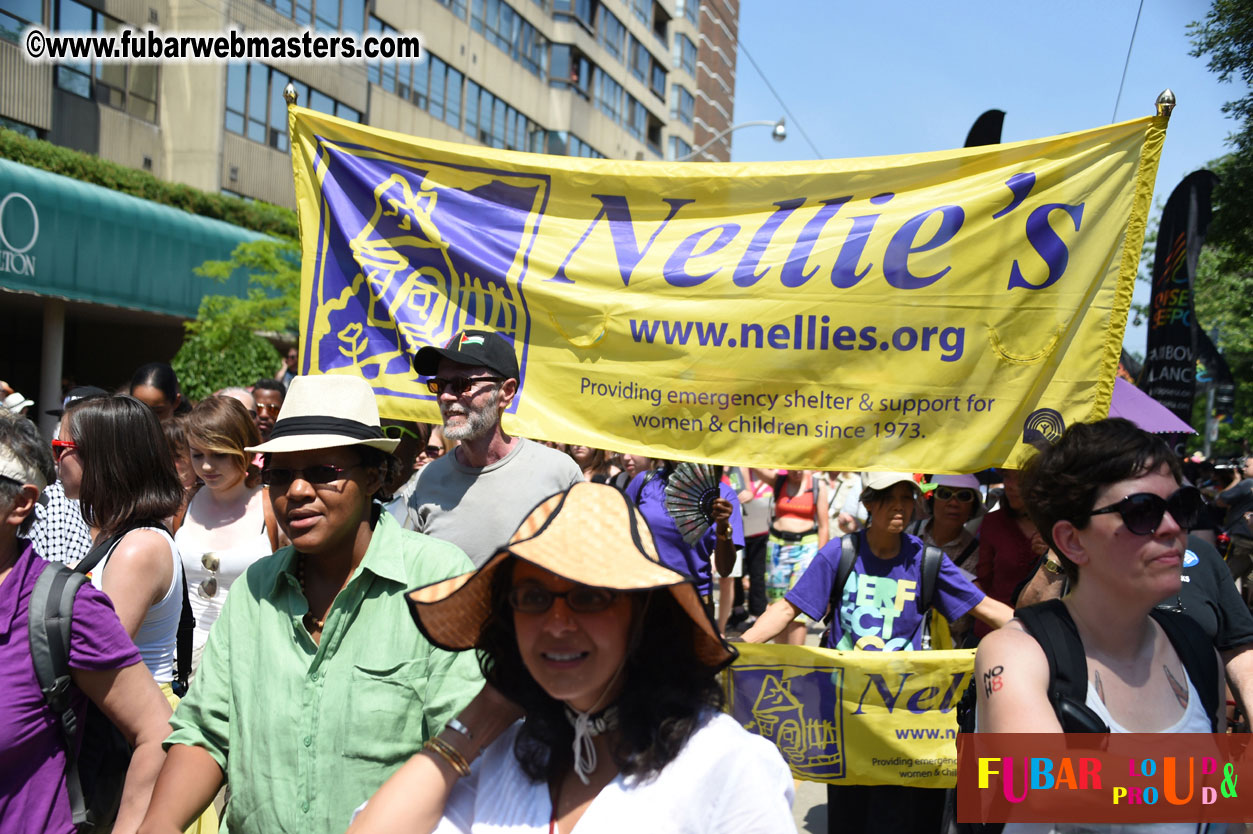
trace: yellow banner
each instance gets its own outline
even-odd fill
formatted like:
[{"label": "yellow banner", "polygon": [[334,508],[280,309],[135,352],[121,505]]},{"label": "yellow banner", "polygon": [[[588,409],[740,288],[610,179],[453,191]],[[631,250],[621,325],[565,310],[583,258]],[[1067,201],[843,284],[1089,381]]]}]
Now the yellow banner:
[{"label": "yellow banner", "polygon": [[494,329],[513,342],[523,377],[504,427],[515,434],[680,460],[844,470],[971,471],[1013,460],[1033,438],[1058,436],[1065,425],[1106,415],[1167,118],[1158,116],[1036,141],[904,156],[767,164],[644,163],[525,154],[404,136],[291,107],[292,153],[303,249],[301,373],[358,373],[373,383],[383,415],[439,421],[436,403],[409,365],[413,353],[466,327]]},{"label": "yellow banner", "polygon": [[740,656],[724,675],[728,712],[746,728],[774,742],[788,762],[796,779],[840,784],[873,785],[895,784],[936,789],[956,786],[956,708],[973,675],[974,650],[877,652],[829,650],[795,646],[739,644]]}]

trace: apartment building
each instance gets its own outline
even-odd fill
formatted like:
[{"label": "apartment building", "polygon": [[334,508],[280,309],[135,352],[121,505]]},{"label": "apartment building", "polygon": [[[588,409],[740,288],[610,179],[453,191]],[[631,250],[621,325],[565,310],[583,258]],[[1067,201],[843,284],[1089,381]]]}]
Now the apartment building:
[{"label": "apartment building", "polygon": [[[0,125],[206,190],[294,206],[283,90],[289,80],[296,84],[301,105],[373,126],[439,139],[533,152],[643,160],[683,159],[731,124],[738,0],[401,0],[0,0]],[[298,64],[176,62],[124,65],[85,61],[54,66],[26,63],[16,42],[22,29],[32,23],[59,30],[108,30],[123,26],[185,32],[317,30],[416,33],[424,51],[421,60]],[[729,160],[729,136],[700,158]]]}]

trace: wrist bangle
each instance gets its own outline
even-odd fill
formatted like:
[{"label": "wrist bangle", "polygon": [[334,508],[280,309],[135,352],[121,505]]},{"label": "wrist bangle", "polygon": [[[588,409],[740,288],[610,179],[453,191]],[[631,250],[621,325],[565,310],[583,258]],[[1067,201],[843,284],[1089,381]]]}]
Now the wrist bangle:
[{"label": "wrist bangle", "polygon": [[453,747],[437,737],[431,737],[423,746],[423,750],[429,751],[441,758],[454,770],[459,777],[467,777],[470,773],[470,767],[464,756]]},{"label": "wrist bangle", "polygon": [[463,723],[454,716],[446,722],[446,728],[454,731],[470,741],[474,741],[474,735],[470,729]]}]

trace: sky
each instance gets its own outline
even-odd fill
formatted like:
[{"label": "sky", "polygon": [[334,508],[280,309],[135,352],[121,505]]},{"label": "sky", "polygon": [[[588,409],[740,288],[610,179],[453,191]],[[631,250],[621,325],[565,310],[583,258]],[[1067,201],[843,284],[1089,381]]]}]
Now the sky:
[{"label": "sky", "polygon": [[[1006,111],[1001,141],[1014,142],[1087,129],[1153,114],[1158,93],[1170,87],[1178,100],[1168,128],[1155,184],[1154,209],[1159,208],[1182,178],[1222,155],[1234,124],[1222,113],[1222,104],[1245,93],[1241,82],[1223,84],[1207,68],[1207,58],[1191,58],[1187,24],[1204,18],[1211,4],[1197,0],[1143,0],[1138,27],[1135,23],[1141,0],[1048,0],[960,0],[956,2],[876,0],[741,0],[734,122],[776,119],[789,111],[787,140],[774,142],[769,127],[746,127],[734,133],[731,158],[736,162],[855,157],[939,150],[962,146],[974,120],[988,108]],[[1129,324],[1123,345],[1135,353],[1144,354],[1146,329]],[[1147,304],[1147,285],[1139,282],[1134,300]],[[1130,44],[1131,51],[1121,98],[1117,96]]]}]

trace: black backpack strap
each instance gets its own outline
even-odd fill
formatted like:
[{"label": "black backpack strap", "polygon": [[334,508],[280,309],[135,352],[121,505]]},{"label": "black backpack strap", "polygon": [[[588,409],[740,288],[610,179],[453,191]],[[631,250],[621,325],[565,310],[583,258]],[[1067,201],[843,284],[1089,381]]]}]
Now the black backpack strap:
[{"label": "black backpack strap", "polygon": [[181,698],[186,694],[192,669],[193,645],[193,638],[196,622],[190,603],[186,574],[184,570],[182,577],[182,607],[176,637],[176,668],[172,689],[175,695]]},{"label": "black backpack strap", "polygon": [[1198,624],[1186,614],[1160,609],[1153,609],[1150,614],[1158,623],[1166,634],[1180,659],[1188,676],[1199,693],[1213,731],[1217,732],[1218,690],[1218,661],[1213,644]]},{"label": "black backpack strap", "polygon": [[78,720],[70,700],[71,677],[69,658],[74,600],[78,590],[87,580],[86,576],[59,565],[49,565],[37,579],[28,607],[28,626],[31,655],[37,679],[46,704],[57,718],[66,757],[66,779],[74,826],[80,826],[88,820],[78,772],[77,755]]},{"label": "black backpack strap", "polygon": [[940,548],[928,544],[924,549],[921,570],[920,592],[917,601],[919,612],[925,615],[932,606],[940,568],[945,554]]},{"label": "black backpack strap", "polygon": [[1110,728],[1086,704],[1088,682],[1086,658],[1077,629],[1063,602],[1055,599],[1017,610],[1015,616],[1040,646],[1048,660],[1049,670],[1049,698],[1064,732],[1108,732]]},{"label": "black backpack strap", "polygon": [[830,623],[837,618],[842,599],[843,590],[852,571],[857,553],[857,543],[855,534],[846,534],[841,539],[841,553],[837,568],[835,582],[832,588],[826,622]]}]

